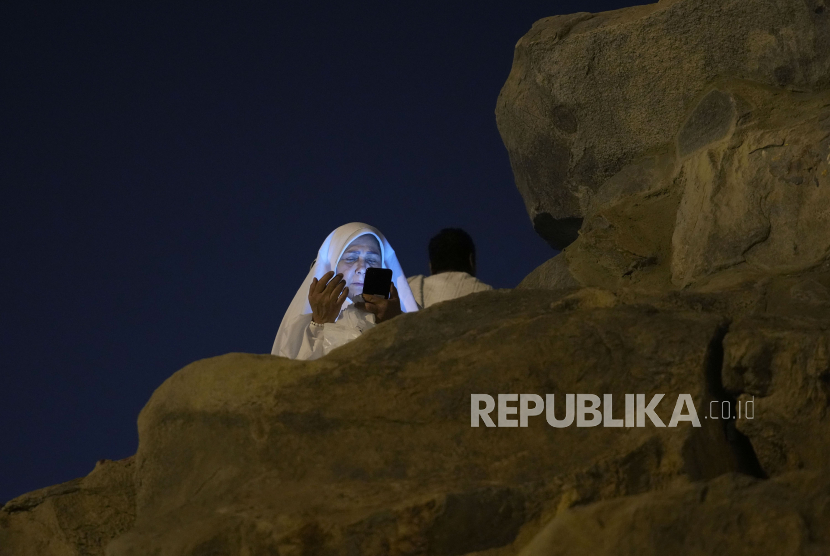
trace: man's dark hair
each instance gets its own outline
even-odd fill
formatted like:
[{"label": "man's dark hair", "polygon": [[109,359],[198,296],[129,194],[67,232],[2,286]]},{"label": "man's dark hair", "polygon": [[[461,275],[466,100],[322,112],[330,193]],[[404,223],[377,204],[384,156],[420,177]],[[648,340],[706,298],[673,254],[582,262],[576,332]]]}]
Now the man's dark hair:
[{"label": "man's dark hair", "polygon": [[475,276],[475,248],[472,238],[464,230],[457,228],[444,228],[430,240],[428,248],[432,274],[453,271],[466,272]]}]

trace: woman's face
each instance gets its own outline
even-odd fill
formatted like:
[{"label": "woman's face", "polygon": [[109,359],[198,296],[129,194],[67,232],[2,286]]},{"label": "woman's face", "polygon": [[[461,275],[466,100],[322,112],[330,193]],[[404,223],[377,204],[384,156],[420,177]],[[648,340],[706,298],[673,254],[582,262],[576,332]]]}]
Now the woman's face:
[{"label": "woman's face", "polygon": [[359,237],[352,241],[346,249],[337,264],[336,273],[342,274],[349,291],[348,297],[354,302],[354,296],[362,294],[366,269],[370,267],[381,267],[381,249],[378,241],[371,233]]}]

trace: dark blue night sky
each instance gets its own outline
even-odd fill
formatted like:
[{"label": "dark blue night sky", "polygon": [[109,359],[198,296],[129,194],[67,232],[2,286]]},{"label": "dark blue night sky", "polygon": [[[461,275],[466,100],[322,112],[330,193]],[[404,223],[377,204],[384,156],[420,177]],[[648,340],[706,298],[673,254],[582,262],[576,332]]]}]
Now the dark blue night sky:
[{"label": "dark blue night sky", "polygon": [[212,3],[157,7],[117,2],[86,8],[31,2],[3,2],[0,6],[0,157],[2,270],[0,296],[0,504],[19,494],[87,474],[99,458],[120,459],[136,452],[136,417],[156,386],[191,361],[230,352],[268,353],[282,316],[325,235],[344,222],[363,221],[380,228],[395,249],[407,275],[427,272],[426,241],[442,227],[464,227],[477,241],[480,278],[496,287],[513,288],[528,272],[555,254],[532,230],[494,121],[495,100],[510,70],[515,42],[541,17],[584,11],[598,12],[634,4],[630,1],[295,3],[289,10],[274,1],[259,7]]}]

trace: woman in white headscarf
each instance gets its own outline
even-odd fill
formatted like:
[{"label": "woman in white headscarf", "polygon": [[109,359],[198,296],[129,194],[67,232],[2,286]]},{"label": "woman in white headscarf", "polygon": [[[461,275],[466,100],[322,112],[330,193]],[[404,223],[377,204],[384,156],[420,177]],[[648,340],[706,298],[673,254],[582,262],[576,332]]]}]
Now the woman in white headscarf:
[{"label": "woman in white headscarf", "polygon": [[[393,249],[380,231],[366,224],[355,222],[336,228],[322,244],[308,275],[294,297],[280,325],[271,354],[297,359],[317,359],[334,348],[353,340],[369,328],[401,313],[417,311],[418,307]],[[390,299],[366,295],[364,302],[360,302],[365,272],[369,266],[392,269],[392,282]]]}]

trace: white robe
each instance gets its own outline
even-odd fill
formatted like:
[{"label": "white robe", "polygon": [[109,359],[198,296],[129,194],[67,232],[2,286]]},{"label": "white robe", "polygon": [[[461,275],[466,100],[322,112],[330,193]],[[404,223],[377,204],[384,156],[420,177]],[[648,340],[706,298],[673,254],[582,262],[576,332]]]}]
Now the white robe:
[{"label": "white robe", "polygon": [[407,279],[416,302],[423,309],[436,303],[464,296],[469,294],[494,289],[489,285],[484,283],[466,272],[444,272],[427,277],[419,275]]},{"label": "white robe", "polygon": [[375,235],[381,247],[382,267],[393,270],[392,280],[397,290],[403,312],[417,311],[418,307],[393,249],[380,231],[366,224],[355,222],[340,227],[331,232],[319,249],[317,257],[286,312],[279,328],[272,349],[272,354],[297,359],[317,359],[331,350],[352,340],[375,325],[374,315],[356,308],[349,299],[345,300],[336,322],[317,326],[311,324],[312,311],[308,299],[308,292],[313,278],[319,279],[329,271],[335,270],[343,253],[353,240],[365,234]]},{"label": "white robe", "polygon": [[342,310],[334,323],[328,323],[318,326],[311,324],[312,314],[299,315],[295,321],[296,326],[303,329],[301,345],[294,359],[309,360],[317,359],[327,354],[333,349],[341,346],[355,339],[367,330],[375,326],[375,314],[359,309],[350,301]]}]

